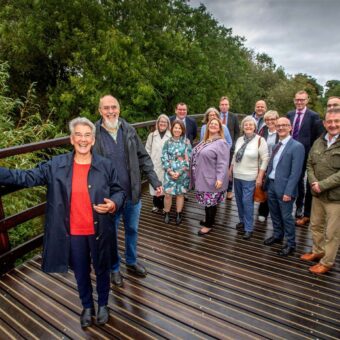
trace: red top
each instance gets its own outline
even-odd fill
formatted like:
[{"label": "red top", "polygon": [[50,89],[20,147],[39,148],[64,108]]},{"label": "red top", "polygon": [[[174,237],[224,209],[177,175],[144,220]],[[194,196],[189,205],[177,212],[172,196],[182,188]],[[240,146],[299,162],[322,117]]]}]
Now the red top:
[{"label": "red top", "polygon": [[92,206],[88,190],[88,186],[87,182],[88,174],[91,164],[77,164],[75,161],[73,165],[72,187],[71,198],[70,221],[70,235],[92,235],[95,233],[94,226]]}]

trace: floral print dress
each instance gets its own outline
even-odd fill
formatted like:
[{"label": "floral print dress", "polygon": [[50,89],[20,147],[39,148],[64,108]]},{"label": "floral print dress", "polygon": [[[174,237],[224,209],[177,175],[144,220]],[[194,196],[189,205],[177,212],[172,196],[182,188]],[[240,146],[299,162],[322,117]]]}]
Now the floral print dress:
[{"label": "floral print dress", "polygon": [[[186,137],[182,137],[176,140],[172,137],[166,141],[163,147],[161,159],[164,172],[165,170],[163,187],[166,194],[176,195],[180,195],[186,193],[189,189],[190,184],[189,169],[190,158],[192,149],[190,142]],[[169,174],[170,171],[178,172],[180,175],[175,181]]]}]

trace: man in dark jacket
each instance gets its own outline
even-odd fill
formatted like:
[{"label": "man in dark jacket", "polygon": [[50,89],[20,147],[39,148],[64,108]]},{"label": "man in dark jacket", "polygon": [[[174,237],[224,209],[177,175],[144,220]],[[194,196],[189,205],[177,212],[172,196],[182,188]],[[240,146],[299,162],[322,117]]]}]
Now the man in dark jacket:
[{"label": "man in dark jacket", "polygon": [[[231,164],[233,156],[236,142],[239,137],[240,131],[239,123],[238,118],[235,114],[229,111],[230,103],[228,96],[223,96],[220,100],[219,106],[220,112],[220,117],[222,124],[227,126],[232,140],[232,146],[230,152],[230,157],[229,159]],[[227,200],[231,200],[233,196],[232,192],[233,182],[230,177],[227,192]]]},{"label": "man in dark jacket", "polygon": [[304,226],[309,224],[311,208],[311,193],[309,184],[307,179],[306,188],[304,178],[305,178],[306,164],[309,152],[315,140],[318,138],[322,131],[322,126],[320,119],[319,114],[309,109],[307,106],[309,99],[308,95],[306,91],[299,91],[295,94],[294,103],[296,109],[287,113],[287,117],[290,121],[292,126],[292,137],[303,145],[305,149],[305,154],[304,165],[298,185],[298,196],[296,202],[296,225],[300,226]]},{"label": "man in dark jacket", "polygon": [[192,146],[197,135],[197,125],[196,120],[187,116],[187,110],[188,112],[187,105],[184,103],[177,103],[175,111],[176,115],[170,117],[170,122],[173,123],[175,119],[181,120],[185,126],[186,130],[186,137],[189,139]]},{"label": "man in dark jacket", "polygon": [[339,247],[340,233],[340,143],[340,107],[335,107],[328,110],[325,117],[324,124],[326,131],[322,136],[315,141],[309,155],[307,165],[307,173],[313,196],[311,218],[311,228],[313,240],[313,244],[312,253],[308,253],[301,256],[301,259],[307,261],[321,261],[308,269],[313,273],[318,274],[323,274],[330,270],[334,264]]},{"label": "man in dark jacket", "polygon": [[[137,261],[137,246],[138,228],[141,206],[141,176],[140,171],[144,172],[157,194],[162,194],[162,184],[155,173],[152,161],[144,147],[134,128],[124,120],[119,118],[120,112],[120,106],[118,100],[109,94],[100,99],[99,106],[99,111],[102,117],[96,124],[96,139],[94,150],[100,154],[112,160],[116,168],[120,182],[127,196],[126,202],[123,209],[117,212],[114,219],[114,228],[118,239],[118,228],[121,217],[123,217],[125,232],[125,244],[126,266],[129,271],[143,277],[147,275],[147,271],[143,265]],[[112,269],[111,281],[114,285],[121,286],[123,282],[119,269],[120,265],[118,246],[114,248],[116,259]]]}]

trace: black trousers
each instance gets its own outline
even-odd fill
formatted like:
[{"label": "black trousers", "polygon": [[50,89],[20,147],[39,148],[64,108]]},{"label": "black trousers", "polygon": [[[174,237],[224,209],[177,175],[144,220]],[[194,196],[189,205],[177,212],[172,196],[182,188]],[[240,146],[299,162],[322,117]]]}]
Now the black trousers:
[{"label": "black trousers", "polygon": [[[93,291],[90,275],[91,271],[91,257],[96,273],[97,273],[98,264],[96,262],[97,257],[95,243],[95,235],[71,235],[71,262],[77,283],[79,295],[83,308],[91,308],[94,304],[92,295]],[[110,269],[107,270],[100,273],[102,274],[96,276],[96,285],[98,296],[98,306],[104,306],[108,304],[108,300],[110,285]]]},{"label": "black trousers", "polygon": [[[228,185],[227,192],[232,192],[233,186],[233,180],[234,179],[230,178],[229,179]],[[229,166],[230,168],[230,164],[231,164],[234,153],[234,151],[231,151],[230,153]]]},{"label": "black trousers", "polygon": [[305,179],[306,165],[307,159],[306,157],[303,167],[301,175],[298,184],[298,195],[296,201],[296,208],[300,208],[304,207],[304,216],[309,217],[310,217],[311,213],[312,197],[310,186],[308,179],[307,179],[305,183]]},{"label": "black trousers", "polygon": [[156,207],[161,210],[164,208],[164,196],[153,196],[153,203],[154,207]]},{"label": "black trousers", "polygon": [[266,218],[268,217],[269,213],[268,201],[266,199],[266,201],[259,204],[259,208],[258,213],[259,216],[264,216]]}]

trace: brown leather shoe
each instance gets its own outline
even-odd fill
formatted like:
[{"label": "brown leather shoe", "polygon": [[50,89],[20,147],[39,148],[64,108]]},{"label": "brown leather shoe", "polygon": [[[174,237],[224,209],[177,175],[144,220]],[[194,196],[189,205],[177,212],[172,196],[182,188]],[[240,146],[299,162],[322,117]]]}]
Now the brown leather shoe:
[{"label": "brown leather shoe", "polygon": [[326,266],[320,263],[317,264],[309,268],[309,271],[315,274],[324,274],[330,270],[332,268],[327,266]]},{"label": "brown leather shoe", "polygon": [[300,226],[305,226],[309,225],[310,219],[309,217],[303,217],[299,219],[296,219],[295,224],[295,225]]},{"label": "brown leather shoe", "polygon": [[324,255],[324,253],[317,254],[315,253],[308,253],[301,255],[300,259],[304,261],[313,261],[320,260]]}]

